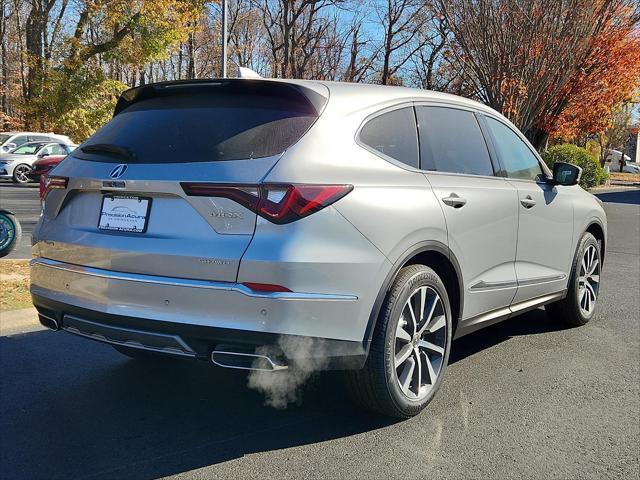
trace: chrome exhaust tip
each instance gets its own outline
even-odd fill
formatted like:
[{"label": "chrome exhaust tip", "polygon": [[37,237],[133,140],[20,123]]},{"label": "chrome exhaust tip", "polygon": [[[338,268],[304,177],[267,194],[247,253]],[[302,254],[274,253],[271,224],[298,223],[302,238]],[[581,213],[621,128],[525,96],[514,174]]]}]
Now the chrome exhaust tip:
[{"label": "chrome exhaust tip", "polygon": [[38,313],[39,321],[43,326],[50,329],[54,331],[56,331],[60,330],[60,325],[56,319],[52,317],[45,315],[41,313]]},{"label": "chrome exhaust tip", "polygon": [[256,371],[271,372],[285,370],[289,367],[265,355],[219,350],[214,350],[211,355],[211,361],[216,365],[225,368]]}]

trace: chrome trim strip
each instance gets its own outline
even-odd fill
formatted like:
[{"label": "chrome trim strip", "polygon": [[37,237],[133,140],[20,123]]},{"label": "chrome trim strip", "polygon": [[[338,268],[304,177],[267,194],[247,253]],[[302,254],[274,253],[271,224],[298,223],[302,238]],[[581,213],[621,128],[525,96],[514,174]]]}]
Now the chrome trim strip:
[{"label": "chrome trim strip", "polygon": [[77,265],[44,258],[37,258],[30,261],[31,266],[40,266],[73,273],[108,279],[180,287],[209,289],[213,290],[232,291],[251,297],[278,300],[312,300],[335,301],[354,301],[359,298],[354,295],[289,292],[256,292],[241,284],[236,283],[189,279],[131,273],[127,273]]},{"label": "chrome trim strip", "polygon": [[512,312],[508,307],[486,312],[471,318],[463,321],[465,326],[470,326],[501,318],[505,319],[510,316]]},{"label": "chrome trim strip", "polygon": [[131,332],[134,334],[170,338],[180,345],[182,349],[168,347],[166,348],[157,348],[132,341],[120,341],[95,333],[88,333],[76,327],[62,324],[62,330],[72,334],[113,345],[124,346],[131,348],[180,356],[194,358],[196,354],[180,337],[173,335],[162,334],[129,329],[100,324],[93,322],[71,315],[65,315],[65,318],[74,319],[79,321],[122,332]]},{"label": "chrome trim strip", "polygon": [[62,330],[69,333],[93,340],[112,345],[124,346],[130,348],[161,353],[169,354],[177,356],[189,357],[191,358],[195,357],[195,353],[189,353],[171,349],[159,349],[153,348],[139,344],[128,343],[115,341],[102,336],[85,333],[75,328],[63,326]]},{"label": "chrome trim strip", "polygon": [[483,279],[470,287],[470,290],[475,291],[488,290],[504,288],[516,287],[518,282],[514,281],[485,282]]},{"label": "chrome trim strip", "polygon": [[56,331],[60,329],[60,326],[58,320],[50,316],[42,314],[43,313],[38,312],[38,316],[50,321],[55,325],[55,329],[47,326],[47,328],[49,328],[52,330]]},{"label": "chrome trim strip", "polygon": [[518,280],[518,286],[527,286],[546,283],[563,280],[567,277],[565,274],[557,274],[559,275],[554,275],[542,277],[533,278],[529,279]]},{"label": "chrome trim strip", "polygon": [[563,298],[566,293],[566,290],[561,290],[561,291],[546,295],[535,298],[530,300],[526,300],[510,306],[511,311],[514,313],[519,313],[551,302],[555,300]]},{"label": "chrome trim strip", "polygon": [[509,288],[518,286],[529,286],[563,280],[567,277],[565,274],[558,274],[549,276],[510,281],[486,282],[482,280],[471,286],[469,290],[475,291],[488,290],[504,288]]},{"label": "chrome trim strip", "polygon": [[456,332],[454,339],[459,338],[475,331],[515,316],[565,297],[567,290],[563,289],[554,293],[523,301],[513,305],[486,312],[460,321],[459,329]]},{"label": "chrome trim strip", "polygon": [[[269,357],[265,355],[244,353],[218,350],[214,350],[211,355],[211,359],[212,363],[220,367],[225,368],[254,371],[267,372],[279,371],[288,369],[288,365],[282,365],[275,362]],[[246,357],[255,359],[260,358],[264,359],[271,365],[270,369],[237,366],[225,364],[215,359],[215,354],[224,355]]]}]

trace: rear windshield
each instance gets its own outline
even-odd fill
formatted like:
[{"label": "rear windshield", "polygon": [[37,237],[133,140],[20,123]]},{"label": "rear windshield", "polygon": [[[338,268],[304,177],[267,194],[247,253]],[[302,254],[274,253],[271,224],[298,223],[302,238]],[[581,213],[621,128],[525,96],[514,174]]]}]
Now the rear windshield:
[{"label": "rear windshield", "polygon": [[[280,154],[302,137],[318,117],[312,108],[300,99],[255,95],[239,95],[201,93],[194,95],[175,95],[144,100],[137,102],[120,112],[72,154],[77,157],[89,160],[134,163],[173,163],[223,161],[242,159],[252,159]],[[112,152],[82,152],[82,148],[90,145],[106,145],[122,147],[132,156],[128,159]]]}]

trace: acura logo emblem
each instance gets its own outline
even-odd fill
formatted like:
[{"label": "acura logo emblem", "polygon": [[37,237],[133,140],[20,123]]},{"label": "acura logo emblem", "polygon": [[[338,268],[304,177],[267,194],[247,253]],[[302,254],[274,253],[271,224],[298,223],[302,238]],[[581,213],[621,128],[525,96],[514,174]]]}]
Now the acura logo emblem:
[{"label": "acura logo emblem", "polygon": [[117,179],[121,177],[124,174],[128,167],[126,164],[119,164],[112,170],[109,176],[113,179]]}]

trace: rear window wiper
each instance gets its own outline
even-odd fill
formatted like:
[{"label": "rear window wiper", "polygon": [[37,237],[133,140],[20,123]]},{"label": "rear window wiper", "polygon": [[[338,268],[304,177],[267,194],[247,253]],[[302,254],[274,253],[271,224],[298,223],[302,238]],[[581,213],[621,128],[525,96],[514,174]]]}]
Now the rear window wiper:
[{"label": "rear window wiper", "polygon": [[134,161],[136,157],[135,154],[125,147],[113,144],[101,143],[96,144],[92,144],[81,147],[80,150],[85,153],[102,153],[111,154],[126,159],[130,161]]}]

